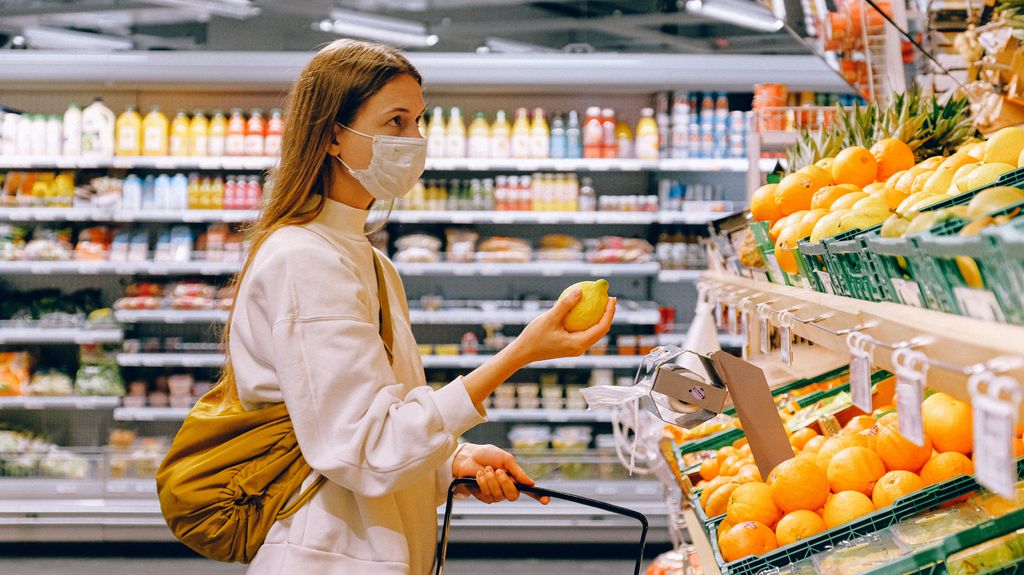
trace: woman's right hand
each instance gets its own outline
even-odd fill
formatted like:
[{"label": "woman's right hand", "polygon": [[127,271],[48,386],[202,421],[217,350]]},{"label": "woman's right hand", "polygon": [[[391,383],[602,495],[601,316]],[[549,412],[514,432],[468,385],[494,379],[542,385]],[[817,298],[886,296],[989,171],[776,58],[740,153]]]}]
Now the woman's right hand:
[{"label": "woman's right hand", "polygon": [[529,323],[520,335],[511,345],[515,347],[518,356],[524,358],[526,364],[549,359],[580,356],[607,334],[611,326],[616,307],[616,298],[610,298],[603,315],[598,323],[584,331],[574,332],[567,331],[563,324],[565,317],[583,296],[581,290],[577,288],[557,301],[553,307]]}]

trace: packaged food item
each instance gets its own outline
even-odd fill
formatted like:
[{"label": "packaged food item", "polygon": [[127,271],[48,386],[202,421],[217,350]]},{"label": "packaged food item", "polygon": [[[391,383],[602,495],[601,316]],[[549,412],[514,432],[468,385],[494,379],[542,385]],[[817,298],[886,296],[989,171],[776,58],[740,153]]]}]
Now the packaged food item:
[{"label": "packaged food item", "polygon": [[506,263],[525,263],[531,261],[532,249],[526,240],[516,238],[500,237],[493,237],[479,244],[476,256],[478,261],[483,262]]},{"label": "packaged food item", "polygon": [[970,503],[979,508],[991,518],[997,518],[1017,510],[1024,508],[1024,481],[1016,483],[1015,497],[1011,499],[1007,499],[990,492],[984,492],[977,494],[970,499]]},{"label": "packaged food item", "polygon": [[476,244],[479,237],[476,231],[460,229],[448,229],[445,231],[447,243],[446,259],[450,262],[457,263],[465,263],[474,261],[477,249]]},{"label": "packaged food item", "polygon": [[1020,529],[1014,532],[959,552],[950,555],[946,560],[946,569],[949,575],[979,575],[998,571],[1000,568],[1024,559],[1024,529]]},{"label": "packaged food item", "polygon": [[55,369],[49,369],[37,372],[32,377],[30,382],[23,390],[24,395],[39,396],[68,396],[73,394],[73,381],[67,374]]},{"label": "packaged food item", "polygon": [[510,431],[508,436],[514,450],[520,453],[541,453],[547,450],[552,437],[551,428],[544,426],[531,426],[519,425],[513,427]]},{"label": "packaged food item", "polygon": [[431,263],[440,261],[439,252],[442,246],[441,242],[438,238],[425,234],[411,234],[398,239],[394,244],[398,250],[394,257],[394,262],[405,263]]},{"label": "packaged food item", "polygon": [[891,529],[896,540],[909,548],[926,546],[940,542],[948,536],[966,530],[986,521],[990,518],[970,503],[952,508],[935,510],[904,520]]},{"label": "packaged food item", "polygon": [[112,233],[110,229],[106,227],[100,226],[83,229],[79,234],[79,238],[74,251],[74,259],[80,261],[103,261],[107,260],[111,248],[112,238]]},{"label": "packaged food item", "polygon": [[460,346],[457,344],[437,344],[433,347],[435,348],[435,353],[440,356],[456,356],[460,354]]},{"label": "packaged food item", "polygon": [[818,571],[822,575],[856,575],[863,572],[886,565],[908,554],[893,538],[889,530],[885,530],[866,536],[837,544],[835,549],[816,555],[813,559]]},{"label": "packaged food item", "polygon": [[30,261],[67,261],[71,259],[73,251],[70,242],[70,230],[66,229],[58,230],[46,228],[36,228],[33,232],[31,239],[20,253],[19,259]]},{"label": "packaged food item", "polygon": [[30,383],[31,358],[28,352],[21,351],[19,352],[0,352],[0,396],[22,395],[24,387]]},{"label": "packaged food item", "polygon": [[538,409],[540,406],[540,400],[539,395],[541,386],[537,383],[516,383],[517,406],[521,409]]},{"label": "packaged food item", "polygon": [[514,409],[516,406],[516,387],[512,384],[507,383],[498,387],[493,394],[494,400],[494,407],[500,409]]},{"label": "packaged food item", "polygon": [[75,395],[92,396],[124,396],[125,390],[120,370],[113,353],[108,353],[102,345],[91,344],[80,346],[80,366],[76,375],[74,387]]},{"label": "packaged food item", "polygon": [[587,240],[585,244],[587,249],[587,261],[594,263],[639,263],[651,261],[654,250],[650,243],[645,240],[634,238],[628,238],[613,236],[592,240]]}]

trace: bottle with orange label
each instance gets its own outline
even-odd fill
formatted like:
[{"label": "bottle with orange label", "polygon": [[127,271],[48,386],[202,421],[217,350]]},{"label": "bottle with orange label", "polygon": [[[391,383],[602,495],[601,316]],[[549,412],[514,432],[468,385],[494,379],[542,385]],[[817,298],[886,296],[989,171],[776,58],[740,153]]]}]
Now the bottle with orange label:
[{"label": "bottle with orange label", "polygon": [[260,156],[264,155],[264,144],[266,124],[260,109],[251,110],[249,119],[246,126],[245,147],[245,155],[250,156]]},{"label": "bottle with orange label", "polygon": [[583,127],[583,158],[598,158],[602,157],[604,141],[604,137],[602,124],[601,111],[600,107],[589,107],[586,111],[585,121]]},{"label": "bottle with orange label", "polygon": [[203,110],[199,109],[194,111],[191,123],[189,129],[189,156],[202,157],[208,155],[209,141],[208,130],[209,132],[209,122],[205,115]]},{"label": "bottle with orange label", "polygon": [[533,121],[530,130],[530,157],[536,159],[545,159],[549,157],[550,153],[550,130],[542,108],[535,108],[533,116]]},{"label": "bottle with orange label", "polygon": [[179,109],[170,127],[169,148],[169,155],[174,156],[187,156],[189,152],[190,126],[190,120],[185,111]]},{"label": "bottle with orange label", "polygon": [[208,155],[214,157],[222,157],[226,155],[227,120],[222,110],[215,109],[208,128]]},{"label": "bottle with orange label", "polygon": [[137,156],[142,154],[142,117],[134,106],[128,106],[124,112],[116,119],[116,139],[115,154],[121,156]]},{"label": "bottle with orange label", "polygon": [[236,108],[231,110],[231,114],[228,120],[225,141],[225,155],[230,156],[244,156],[246,147],[246,138],[247,124],[245,118],[242,113],[241,109]]},{"label": "bottle with orange label", "polygon": [[152,156],[166,156],[168,151],[168,141],[169,123],[165,115],[160,112],[159,106],[153,106],[150,111],[143,120],[143,155]]},{"label": "bottle with orange label", "polygon": [[270,118],[267,124],[266,135],[264,142],[264,155],[269,156],[277,156],[280,151],[281,143],[284,130],[283,114],[281,109],[272,109]]},{"label": "bottle with orange label", "polygon": [[614,109],[608,108],[602,110],[602,158],[617,158],[618,146],[616,138],[616,128],[617,126]]}]

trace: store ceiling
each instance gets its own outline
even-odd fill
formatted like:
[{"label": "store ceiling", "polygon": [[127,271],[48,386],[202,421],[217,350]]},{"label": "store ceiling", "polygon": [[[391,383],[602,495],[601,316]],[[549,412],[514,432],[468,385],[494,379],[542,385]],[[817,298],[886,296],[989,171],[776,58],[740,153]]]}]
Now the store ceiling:
[{"label": "store ceiling", "polygon": [[[649,53],[805,54],[808,50],[784,31],[773,31],[771,14],[753,0],[703,0],[703,11],[695,0],[643,0],[560,0],[542,1],[506,0],[0,0],[0,47],[71,50],[190,50],[305,51],[343,35],[356,36],[347,26],[356,25],[359,30],[384,30],[385,40],[410,50],[448,52],[550,52],[555,51]],[[344,29],[332,33],[335,22]]]}]

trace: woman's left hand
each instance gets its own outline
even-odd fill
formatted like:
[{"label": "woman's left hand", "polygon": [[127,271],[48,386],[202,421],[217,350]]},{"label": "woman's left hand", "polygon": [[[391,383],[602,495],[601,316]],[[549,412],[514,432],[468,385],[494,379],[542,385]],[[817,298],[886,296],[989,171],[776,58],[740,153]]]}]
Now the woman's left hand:
[{"label": "woman's left hand", "polygon": [[[477,487],[470,489],[470,493],[485,503],[494,503],[506,500],[516,501],[520,494],[514,483],[533,486],[534,482],[517,463],[513,455],[493,445],[479,445],[466,443],[460,449],[452,464],[452,473],[455,478],[472,477],[476,479]],[[534,498],[546,505],[549,501],[548,497]]]}]

